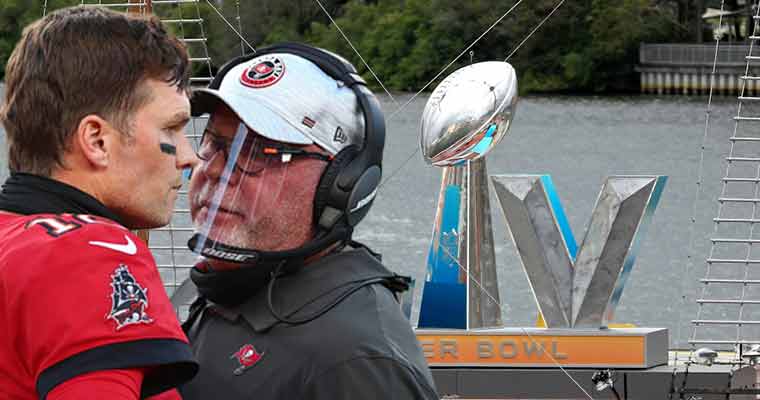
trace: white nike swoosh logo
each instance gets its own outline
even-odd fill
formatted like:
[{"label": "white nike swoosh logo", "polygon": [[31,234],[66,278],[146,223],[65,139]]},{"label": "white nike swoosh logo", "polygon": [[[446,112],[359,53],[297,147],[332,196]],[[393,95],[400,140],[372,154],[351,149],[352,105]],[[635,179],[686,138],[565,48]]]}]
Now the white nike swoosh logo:
[{"label": "white nike swoosh logo", "polygon": [[137,248],[133,241],[127,236],[125,234],[125,239],[127,240],[127,244],[119,244],[106,242],[96,241],[90,241],[89,244],[96,246],[104,247],[110,249],[130,255],[135,255],[137,251]]}]

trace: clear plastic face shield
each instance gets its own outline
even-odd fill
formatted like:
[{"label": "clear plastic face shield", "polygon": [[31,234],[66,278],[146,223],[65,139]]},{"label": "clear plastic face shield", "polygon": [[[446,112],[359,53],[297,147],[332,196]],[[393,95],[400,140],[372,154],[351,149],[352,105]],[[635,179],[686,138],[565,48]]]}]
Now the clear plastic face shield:
[{"label": "clear plastic face shield", "polygon": [[299,237],[308,237],[312,229],[312,204],[316,185],[323,169],[314,163],[327,164],[331,157],[312,145],[296,145],[271,140],[250,129],[230,113],[216,113],[211,117],[198,145],[197,154],[202,161],[193,173],[190,184],[190,210],[195,232],[190,244],[192,250],[208,259],[237,263],[251,263],[255,257],[245,251],[276,251],[289,250]]}]

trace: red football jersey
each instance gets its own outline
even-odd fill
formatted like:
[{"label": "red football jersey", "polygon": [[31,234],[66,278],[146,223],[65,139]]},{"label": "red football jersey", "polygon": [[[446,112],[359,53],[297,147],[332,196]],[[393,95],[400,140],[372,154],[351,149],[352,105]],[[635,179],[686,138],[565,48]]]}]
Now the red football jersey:
[{"label": "red football jersey", "polygon": [[52,214],[20,215],[0,211],[0,339],[0,399],[43,399],[52,388],[69,379],[92,371],[141,367],[153,367],[143,381],[143,395],[159,393],[191,377],[198,368],[163,286],[152,255],[146,245],[136,236],[120,225],[107,219],[88,215]]}]

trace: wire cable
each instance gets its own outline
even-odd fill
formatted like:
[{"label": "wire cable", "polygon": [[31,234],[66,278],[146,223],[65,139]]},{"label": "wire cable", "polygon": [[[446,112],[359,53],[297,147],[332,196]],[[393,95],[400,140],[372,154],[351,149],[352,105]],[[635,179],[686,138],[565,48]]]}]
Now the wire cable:
[{"label": "wire cable", "polygon": [[[460,269],[465,273],[469,281],[471,281],[476,284],[485,295],[489,297],[491,301],[498,306],[500,310],[505,311],[504,306],[490,293],[482,286],[480,282],[471,275],[467,268],[464,268],[456,257],[453,256],[445,246],[440,247],[451,260],[455,262]],[[523,327],[519,328],[528,336],[529,340],[539,347],[543,353],[547,355],[551,360],[588,398],[593,400],[593,397],[587,392],[583,388],[562,366],[553,356],[550,351],[549,353],[541,343],[534,339],[532,335]]]},{"label": "wire cable", "polygon": [[333,24],[358,57],[360,58],[362,62],[392,101],[398,106],[398,102],[396,100],[388,90],[380,79],[369,65],[364,58],[350,40],[320,1],[321,0],[315,0],[319,6],[327,16],[332,24]]},{"label": "wire cable", "polygon": [[206,0],[206,2],[216,13],[240,39],[243,42],[255,53],[257,52],[255,48],[245,39],[239,31],[235,29],[235,28],[219,10],[214,6],[210,0]]},{"label": "wire cable", "polygon": [[[514,5],[470,45],[442,70],[419,91],[414,95],[403,105],[395,111],[388,119],[391,119],[407,106],[423,91],[467,51],[471,48],[520,4],[521,1]],[[518,44],[505,59],[505,62],[511,58],[517,51],[563,4],[566,0],[561,0],[545,18]],[[406,159],[400,166],[393,170],[389,176],[380,183],[379,188],[392,179],[402,170],[403,170],[411,159],[419,153],[420,149],[418,146]],[[472,52],[469,54],[472,56]]]},{"label": "wire cable", "polygon": [[548,19],[564,4],[565,0],[561,0],[545,18],[525,37],[514,49],[504,60],[506,63],[528,39],[535,34]]}]

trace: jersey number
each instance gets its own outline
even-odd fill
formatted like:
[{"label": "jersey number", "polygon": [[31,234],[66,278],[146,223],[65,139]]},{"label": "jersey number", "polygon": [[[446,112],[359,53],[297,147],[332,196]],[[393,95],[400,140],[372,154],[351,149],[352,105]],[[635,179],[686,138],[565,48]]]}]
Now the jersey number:
[{"label": "jersey number", "polygon": [[97,222],[94,218],[88,215],[73,215],[66,214],[56,217],[43,217],[32,220],[26,226],[27,229],[33,226],[38,225],[44,228],[47,234],[54,237],[58,237],[62,235],[75,230],[81,228],[82,224],[94,223]]}]

